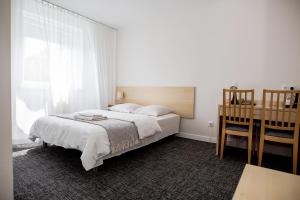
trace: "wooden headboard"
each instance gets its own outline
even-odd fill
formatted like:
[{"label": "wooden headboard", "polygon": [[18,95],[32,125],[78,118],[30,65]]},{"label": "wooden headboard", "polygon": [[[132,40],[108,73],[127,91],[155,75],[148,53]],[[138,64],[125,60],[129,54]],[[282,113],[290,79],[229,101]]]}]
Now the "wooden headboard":
[{"label": "wooden headboard", "polygon": [[166,106],[173,110],[177,114],[184,118],[194,119],[195,93],[195,87],[123,87],[119,86],[116,93],[122,93],[124,97],[116,101],[116,103],[136,103],[142,105],[161,105]]}]

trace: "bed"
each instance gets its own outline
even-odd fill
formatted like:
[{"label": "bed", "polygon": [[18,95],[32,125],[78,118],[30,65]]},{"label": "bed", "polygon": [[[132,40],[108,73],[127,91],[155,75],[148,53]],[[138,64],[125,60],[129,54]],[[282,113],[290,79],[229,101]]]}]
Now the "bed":
[{"label": "bed", "polygon": [[[30,139],[34,140],[39,139],[44,142],[69,149],[75,149],[83,152],[80,158],[84,169],[87,171],[103,164],[104,160],[147,145],[174,134],[179,132],[180,120],[181,116],[172,102],[172,106],[165,105],[173,109],[176,113],[171,113],[159,116],[149,116],[133,113],[125,113],[107,110],[101,110],[97,109],[81,111],[80,114],[91,114],[105,116],[108,120],[102,120],[98,122],[75,120],[74,114],[69,114],[43,117],[37,120],[33,125],[30,132]],[[174,88],[169,88],[173,91],[167,93],[164,87],[164,96],[168,96],[168,94],[172,94],[170,98],[174,96]],[[130,89],[122,87],[127,93],[127,98],[130,98]],[[185,96],[177,90],[180,97]],[[144,93],[145,89],[141,89],[141,94]],[[126,103],[127,99],[123,99],[124,102],[117,103]],[[160,87],[155,90],[158,91],[163,88]],[[135,101],[132,97],[130,101]],[[190,91],[194,92],[194,89]],[[138,103],[143,104],[143,102]]]}]

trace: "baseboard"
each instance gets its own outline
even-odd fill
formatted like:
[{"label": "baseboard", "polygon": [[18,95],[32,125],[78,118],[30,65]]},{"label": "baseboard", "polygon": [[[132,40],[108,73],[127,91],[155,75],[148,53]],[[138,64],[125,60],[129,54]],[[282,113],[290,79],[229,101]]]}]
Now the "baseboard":
[{"label": "baseboard", "polygon": [[216,138],[214,137],[211,138],[211,137],[201,135],[189,133],[181,132],[175,135],[178,137],[179,137],[191,139],[201,141],[213,143],[216,143]]}]

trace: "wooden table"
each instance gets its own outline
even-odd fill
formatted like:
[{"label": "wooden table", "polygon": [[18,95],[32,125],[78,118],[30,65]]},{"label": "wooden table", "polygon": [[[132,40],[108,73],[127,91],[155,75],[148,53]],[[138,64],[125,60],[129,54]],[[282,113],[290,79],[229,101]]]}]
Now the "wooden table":
[{"label": "wooden table", "polygon": [[300,176],[278,171],[260,167],[247,164],[244,169],[243,173],[236,190],[233,197],[233,200],[296,200],[300,200]]}]

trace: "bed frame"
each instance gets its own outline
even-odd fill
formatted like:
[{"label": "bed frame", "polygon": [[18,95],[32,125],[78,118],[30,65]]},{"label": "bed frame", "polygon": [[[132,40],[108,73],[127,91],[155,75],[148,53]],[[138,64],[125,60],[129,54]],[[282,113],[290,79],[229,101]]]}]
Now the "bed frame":
[{"label": "bed frame", "polygon": [[[194,119],[195,95],[195,87],[124,87],[120,86],[116,88],[116,93],[122,94],[121,98],[117,99],[114,104],[125,103],[135,103],[143,105],[162,105],[168,107],[183,118]],[[43,142],[43,147],[47,149],[48,145],[46,142]],[[91,169],[96,172],[98,171],[98,167]],[[111,156],[109,155],[103,159],[107,159]],[[120,155],[125,152],[121,152]]]}]

